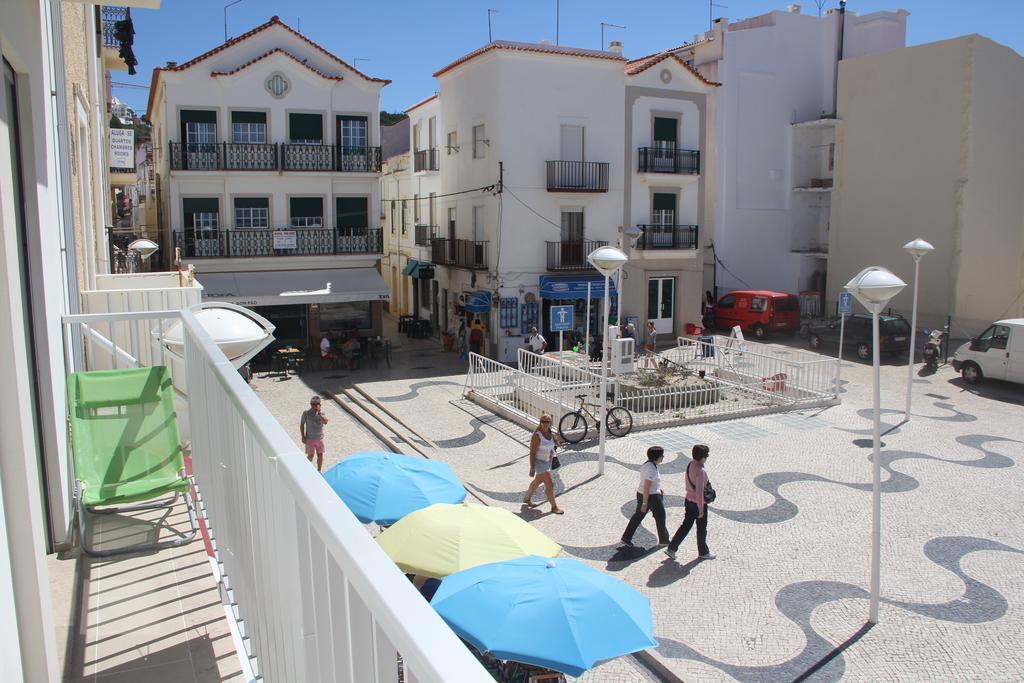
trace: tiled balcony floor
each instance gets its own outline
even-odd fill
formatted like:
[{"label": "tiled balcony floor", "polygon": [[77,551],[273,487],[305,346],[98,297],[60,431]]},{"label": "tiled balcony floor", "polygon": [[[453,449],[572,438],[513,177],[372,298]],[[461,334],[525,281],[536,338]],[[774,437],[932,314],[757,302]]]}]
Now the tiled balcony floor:
[{"label": "tiled balcony floor", "polygon": [[[69,660],[65,668],[65,681],[107,683],[115,681],[180,682],[245,681],[201,533],[189,544],[182,547],[110,558],[81,557],[81,611],[77,626],[71,625]],[[94,542],[98,547],[138,542],[159,533],[161,539],[190,530],[186,506],[180,501],[170,510],[150,510],[104,516],[92,516]],[[72,598],[69,594],[63,604],[59,595],[54,596],[55,611],[64,608]]]}]

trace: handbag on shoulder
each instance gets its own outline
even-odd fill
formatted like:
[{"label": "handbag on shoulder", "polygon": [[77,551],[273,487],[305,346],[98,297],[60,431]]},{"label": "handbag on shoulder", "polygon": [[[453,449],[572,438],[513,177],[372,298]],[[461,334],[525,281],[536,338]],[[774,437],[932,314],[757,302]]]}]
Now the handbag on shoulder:
[{"label": "handbag on shoulder", "polygon": [[[706,483],[703,494],[705,504],[713,503],[717,499],[717,494],[715,490],[712,486],[709,479]],[[691,486],[694,486],[694,482],[690,476],[689,469],[689,464],[687,467],[687,477]]]}]

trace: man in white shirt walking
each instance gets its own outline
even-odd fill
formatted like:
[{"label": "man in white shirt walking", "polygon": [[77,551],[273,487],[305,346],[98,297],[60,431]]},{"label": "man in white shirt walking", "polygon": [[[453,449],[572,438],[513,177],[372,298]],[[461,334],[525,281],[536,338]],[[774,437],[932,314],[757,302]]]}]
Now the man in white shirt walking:
[{"label": "man in white shirt walking", "polygon": [[545,339],[538,331],[537,327],[531,327],[531,335],[528,340],[528,344],[532,352],[539,354],[541,354],[545,352],[547,348],[547,343]]}]

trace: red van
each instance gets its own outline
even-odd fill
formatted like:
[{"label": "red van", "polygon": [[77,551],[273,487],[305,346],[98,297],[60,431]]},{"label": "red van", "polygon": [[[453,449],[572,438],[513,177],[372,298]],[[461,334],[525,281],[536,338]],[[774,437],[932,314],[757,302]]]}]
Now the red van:
[{"label": "red van", "polygon": [[762,339],[770,332],[781,331],[791,334],[799,330],[800,323],[800,311],[799,298],[795,295],[772,291],[756,290],[738,290],[723,296],[714,307],[714,323],[717,328],[731,328],[738,324],[745,333],[752,333],[755,338]]}]

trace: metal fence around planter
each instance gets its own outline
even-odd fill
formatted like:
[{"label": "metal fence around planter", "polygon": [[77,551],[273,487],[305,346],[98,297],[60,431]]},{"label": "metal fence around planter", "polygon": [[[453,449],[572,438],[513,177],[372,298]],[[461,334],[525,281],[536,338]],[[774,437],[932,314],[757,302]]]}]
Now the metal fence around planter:
[{"label": "metal fence around planter", "polygon": [[[623,407],[632,413],[634,429],[656,428],[837,404],[836,361],[798,351],[777,348],[715,335],[703,341],[679,337],[678,346],[655,355],[632,373],[609,377],[610,404]],[[552,415],[556,422],[561,415],[576,408],[579,394],[589,403],[600,403],[600,363],[591,363],[585,356],[569,352],[541,355],[520,348],[517,355],[518,369],[471,353],[466,396],[529,428],[543,412]]]}]

